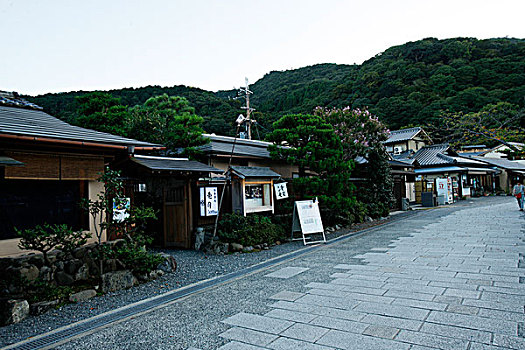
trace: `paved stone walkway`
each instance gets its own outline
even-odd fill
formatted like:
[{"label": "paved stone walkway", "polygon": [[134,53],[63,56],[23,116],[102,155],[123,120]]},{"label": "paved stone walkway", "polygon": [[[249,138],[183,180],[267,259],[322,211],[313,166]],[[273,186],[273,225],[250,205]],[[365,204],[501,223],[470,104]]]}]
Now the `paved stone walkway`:
[{"label": "paved stone walkway", "polygon": [[365,265],[335,264],[329,283],[308,283],[306,292],[281,291],[270,298],[278,300],[271,305],[272,309],[263,316],[241,312],[222,321],[232,327],[220,336],[233,341],[220,349],[416,349],[425,348],[454,349],[525,349],[525,337],[519,335],[525,321],[525,272],[519,262],[525,252],[523,221],[516,220],[517,213],[506,205],[500,205],[459,211],[414,231],[410,237],[401,237],[386,247],[353,257],[363,259]]},{"label": "paved stone walkway", "polygon": [[421,212],[409,218],[323,248],[288,262],[216,287],[60,346],[61,349],[266,349],[467,349],[525,349],[524,327],[525,319],[525,215],[517,210],[512,197],[464,202],[458,206]]}]

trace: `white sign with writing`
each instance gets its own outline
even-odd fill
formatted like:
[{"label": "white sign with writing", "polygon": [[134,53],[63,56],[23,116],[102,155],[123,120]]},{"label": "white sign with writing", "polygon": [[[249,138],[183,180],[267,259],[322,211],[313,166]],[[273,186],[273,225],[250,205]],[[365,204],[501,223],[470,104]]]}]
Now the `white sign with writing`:
[{"label": "white sign with writing", "polygon": [[278,183],[274,184],[275,194],[277,200],[284,199],[288,198],[288,195],[286,182],[281,182],[283,183]]},{"label": "white sign with writing", "polygon": [[324,232],[324,230],[321,218],[319,207],[319,202],[311,200],[307,200],[305,201],[296,201],[295,206],[300,227],[301,231],[305,234],[317,233]]},{"label": "white sign with writing", "polygon": [[200,216],[211,216],[218,215],[218,192],[217,187],[200,187]]},{"label": "white sign with writing", "polygon": [[[304,244],[326,243],[326,239],[320,213],[318,200],[316,199],[315,201],[311,200],[300,201],[296,201],[294,207],[292,230],[292,240],[298,240],[294,238],[294,231],[302,231],[302,238],[297,239],[302,239]],[[306,236],[313,234],[322,234],[322,239],[315,241]]]}]

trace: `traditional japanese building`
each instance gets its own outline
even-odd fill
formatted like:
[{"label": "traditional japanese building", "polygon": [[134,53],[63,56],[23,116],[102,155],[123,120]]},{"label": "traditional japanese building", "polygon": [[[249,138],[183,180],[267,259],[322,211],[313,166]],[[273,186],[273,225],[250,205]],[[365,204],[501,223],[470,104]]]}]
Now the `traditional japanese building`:
[{"label": "traditional japanese building", "polygon": [[16,229],[31,228],[38,224],[48,223],[67,224],[75,229],[94,230],[94,224],[89,220],[88,215],[80,210],[79,203],[82,198],[96,199],[96,195],[103,190],[103,185],[96,181],[104,171],[106,165],[137,151],[149,151],[163,149],[161,145],[148,143],[74,126],[43,112],[41,108],[20,98],[16,94],[2,92],[0,96],[0,256],[19,253]]}]

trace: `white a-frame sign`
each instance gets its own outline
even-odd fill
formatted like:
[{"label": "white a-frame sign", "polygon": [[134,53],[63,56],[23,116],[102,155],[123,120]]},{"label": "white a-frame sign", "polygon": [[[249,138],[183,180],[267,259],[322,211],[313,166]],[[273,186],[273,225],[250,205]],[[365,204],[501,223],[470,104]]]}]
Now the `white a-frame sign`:
[{"label": "white a-frame sign", "polygon": [[[296,201],[294,205],[293,220],[291,238],[293,240],[303,240],[304,245],[319,243],[326,243],[326,239],[319,209],[319,202],[316,200],[312,200]],[[313,234],[322,234],[322,240],[313,241],[310,237],[306,237]],[[301,231],[303,238],[294,238],[294,232]]]}]

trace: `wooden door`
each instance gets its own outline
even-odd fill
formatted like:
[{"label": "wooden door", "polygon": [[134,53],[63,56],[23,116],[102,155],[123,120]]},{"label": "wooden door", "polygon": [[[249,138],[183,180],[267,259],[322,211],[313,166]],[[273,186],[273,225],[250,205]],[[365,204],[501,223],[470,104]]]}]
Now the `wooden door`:
[{"label": "wooden door", "polygon": [[164,192],[164,203],[163,207],[164,225],[164,245],[167,247],[190,248],[191,244],[191,219],[189,211],[190,210],[188,189],[187,185],[180,184],[182,185],[168,188]]}]

